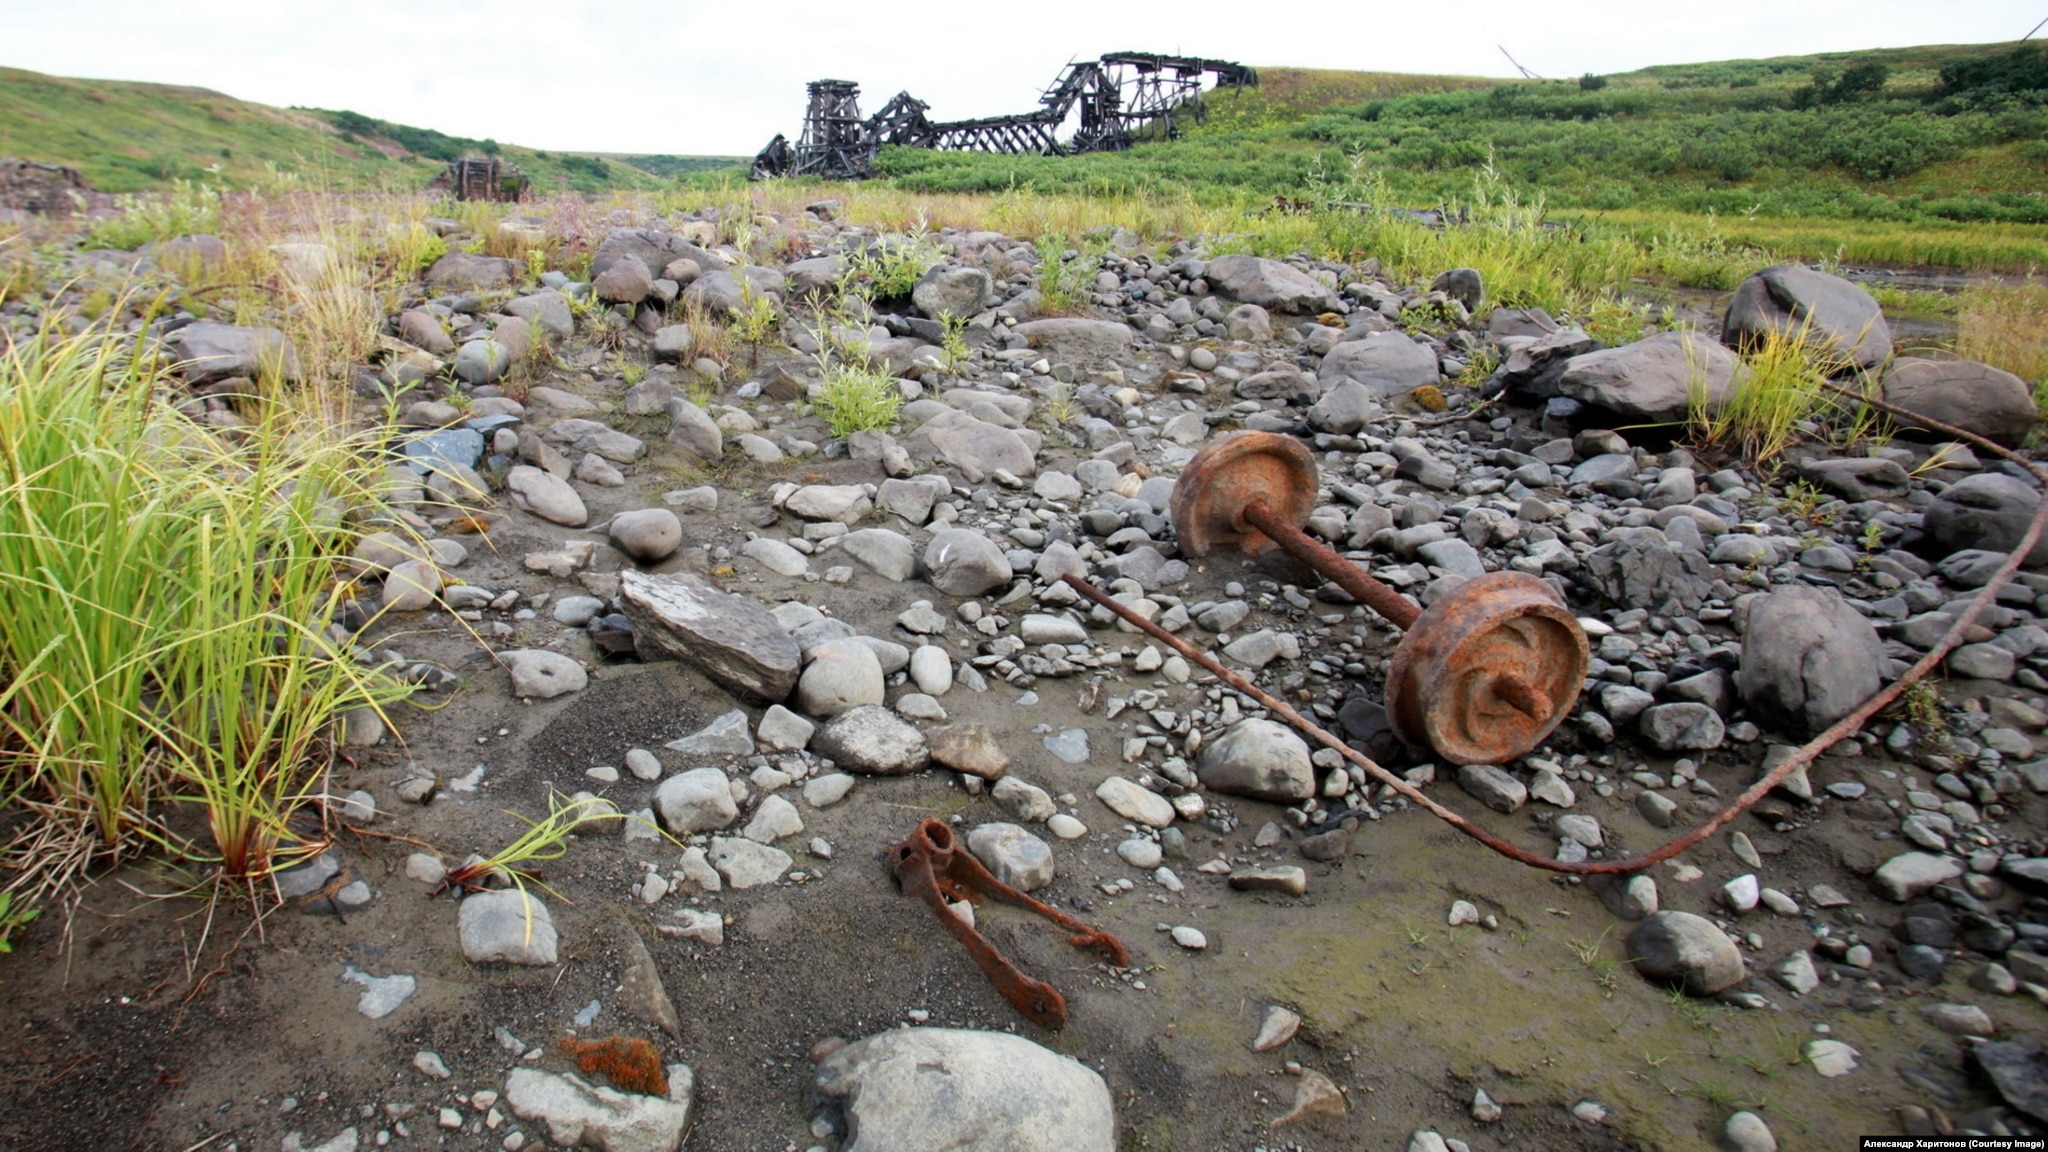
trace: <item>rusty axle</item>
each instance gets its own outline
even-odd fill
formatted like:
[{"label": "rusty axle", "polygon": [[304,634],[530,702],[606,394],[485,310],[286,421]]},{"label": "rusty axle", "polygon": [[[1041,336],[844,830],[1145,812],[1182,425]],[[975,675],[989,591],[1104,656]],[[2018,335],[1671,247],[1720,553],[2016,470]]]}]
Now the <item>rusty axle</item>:
[{"label": "rusty axle", "polygon": [[1183,552],[1196,557],[1224,547],[1258,554],[1277,547],[1301,561],[1406,633],[1388,673],[1386,696],[1390,725],[1402,740],[1458,764],[1508,762],[1537,747],[1572,709],[1591,657],[1583,632],[1557,592],[1532,574],[1498,571],[1465,581],[1437,596],[1426,611],[1302,529],[1314,506],[1318,483],[1313,456],[1297,439],[1273,433],[1241,432],[1220,439],[1190,460],[1176,484],[1171,511]]},{"label": "rusty axle", "polygon": [[1898,679],[1884,687],[1754,783],[1711,818],[1644,855],[1624,860],[1572,863],[1546,858],[1503,840],[1429,798],[1424,793],[1210,656],[1141,616],[1072,573],[1061,577],[1074,589],[1218,677],[1223,683],[1272,711],[1325,747],[1331,748],[1398,793],[1499,854],[1532,867],[1574,875],[1611,875],[1638,872],[1679,855],[1733,821],[1794,773],[1811,764],[1824,750],[1853,734],[1941,663],[2015,574],[2048,529],[2048,470],[1981,436],[1826,381],[1823,386],[1846,397],[1968,443],[2025,468],[2044,488],[2043,498],[2022,537],[1991,578],[1952,623],[1942,638]]}]

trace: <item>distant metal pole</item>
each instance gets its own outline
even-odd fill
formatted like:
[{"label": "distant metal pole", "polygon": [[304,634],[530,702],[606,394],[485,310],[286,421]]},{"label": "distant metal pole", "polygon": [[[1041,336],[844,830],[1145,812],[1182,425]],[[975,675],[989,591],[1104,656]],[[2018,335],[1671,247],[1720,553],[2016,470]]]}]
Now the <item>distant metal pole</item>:
[{"label": "distant metal pole", "polygon": [[2042,21],[2033,27],[2027,34],[2020,38],[2021,43],[2030,39],[2045,26],[2048,26],[2048,17],[2044,17]]},{"label": "distant metal pole", "polygon": [[1520,71],[1524,78],[1541,79],[1539,75],[1519,64],[1505,48],[1503,44],[1496,46],[1515,68]]}]

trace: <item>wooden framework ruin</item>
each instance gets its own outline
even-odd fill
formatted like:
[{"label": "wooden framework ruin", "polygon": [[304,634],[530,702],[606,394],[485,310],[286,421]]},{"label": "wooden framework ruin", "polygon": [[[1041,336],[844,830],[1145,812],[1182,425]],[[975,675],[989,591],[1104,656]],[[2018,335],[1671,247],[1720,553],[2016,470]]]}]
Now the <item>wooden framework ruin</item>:
[{"label": "wooden framework ruin", "polygon": [[524,199],[531,183],[518,166],[495,157],[469,155],[453,161],[428,186],[429,191],[448,192],[461,201],[517,202]]},{"label": "wooden framework ruin", "polygon": [[[779,133],[754,159],[752,179],[803,175],[856,180],[869,176],[876,151],[885,144],[945,150],[1027,155],[1059,155],[1126,150],[1143,139],[1175,139],[1182,123],[1205,118],[1204,84],[1223,89],[1256,86],[1255,70],[1229,61],[1120,51],[1095,60],[1071,63],[1041,96],[1038,109],[1021,114],[946,122],[928,120],[929,105],[902,91],[868,119],[859,117],[857,83],[839,80],[812,81],[804,129],[795,146]],[[1078,110],[1071,136],[1061,137]]]}]

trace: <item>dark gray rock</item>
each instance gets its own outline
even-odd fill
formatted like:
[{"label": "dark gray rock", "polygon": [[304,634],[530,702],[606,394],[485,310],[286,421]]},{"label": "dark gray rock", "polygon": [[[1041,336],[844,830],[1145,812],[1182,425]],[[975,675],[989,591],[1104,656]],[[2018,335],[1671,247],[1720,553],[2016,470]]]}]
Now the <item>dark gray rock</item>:
[{"label": "dark gray rock", "polygon": [[1649,528],[1624,529],[1612,543],[1601,546],[1587,557],[1586,573],[1600,590],[1618,604],[1661,614],[1693,615],[1711,595],[1716,572],[1701,552],[1670,543],[1661,531]]},{"label": "dark gray rock", "polygon": [[1441,292],[1464,305],[1469,310],[1476,309],[1485,298],[1483,278],[1479,270],[1467,267],[1451,269],[1439,274],[1431,284],[1431,292]]},{"label": "dark gray rock", "polygon": [[189,381],[197,382],[239,377],[254,379],[266,376],[293,381],[300,378],[300,366],[294,344],[280,329],[269,327],[243,327],[200,320],[175,331],[164,338],[168,353],[178,361],[177,372]]},{"label": "dark gray rock", "polygon": [[797,682],[801,655],[796,643],[760,603],[748,597],[720,591],[691,575],[661,576],[629,571],[621,574],[620,594],[633,629],[635,647],[643,659],[674,659],[696,666],[722,685],[762,703],[778,703],[787,697]]},{"label": "dark gray rock", "polygon": [[2044,1060],[2039,1040],[2023,1036],[2011,1041],[1977,1043],[1968,1048],[1969,1054],[2007,1104],[2037,1121],[2048,1122],[2048,1060]]},{"label": "dark gray rock", "polygon": [[[2005,555],[2018,544],[2039,506],[2040,494],[2034,487],[2017,477],[1995,472],[1969,476],[1944,489],[1923,512],[1923,530],[1935,556],[1975,548]],[[2048,533],[2030,552],[2027,563],[2032,566],[2048,565]]]},{"label": "dark gray rock", "polygon": [[1605,409],[1634,422],[1673,423],[1687,420],[1697,391],[1707,411],[1717,411],[1749,377],[1748,369],[1726,348],[1690,329],[1658,334],[1633,344],[1588,353],[1569,359],[1557,383],[1562,394]]},{"label": "dark gray rock", "polygon": [[1722,340],[1731,346],[1745,349],[1757,345],[1768,333],[1805,338],[1848,364],[1867,368],[1885,361],[1892,353],[1891,333],[1877,302],[1866,290],[1845,279],[1792,263],[1768,267],[1750,276],[1737,289],[1724,316]]},{"label": "dark gray rock", "polygon": [[1510,350],[1493,379],[1505,389],[1528,399],[1547,400],[1560,395],[1561,376],[1571,360],[1602,348],[1603,344],[1575,326],[1546,333],[1529,342],[1518,344]]},{"label": "dark gray rock", "polygon": [[1364,339],[1347,341],[1336,345],[1318,367],[1317,380],[1326,391],[1345,381],[1352,381],[1364,386],[1374,398],[1382,398],[1403,395],[1418,387],[1437,383],[1440,376],[1438,357],[1429,347],[1398,331],[1372,333]]},{"label": "dark gray rock", "polygon": [[1748,604],[1741,660],[1734,683],[1754,716],[1792,731],[1818,732],[1833,724],[1878,690],[1887,658],[1873,625],[1832,589],[1787,584]]},{"label": "dark gray rock", "polygon": [[1892,500],[1904,497],[1910,486],[1910,477],[1900,462],[1887,458],[1850,458],[1806,461],[1799,469],[1803,475],[1823,488],[1853,502],[1872,500]]},{"label": "dark gray rock", "polygon": [[1289,313],[1306,314],[1343,310],[1342,303],[1332,290],[1296,268],[1277,260],[1245,255],[1226,255],[1207,262],[1203,275],[1217,295],[1238,303],[1255,304],[1271,310]]},{"label": "dark gray rock", "polygon": [[[1903,356],[1893,362],[1883,381],[1883,398],[1890,403],[1934,420],[1975,433],[2007,447],[2018,448],[2040,417],[2028,385],[2017,376],[1994,367],[1971,361],[1935,361]],[[1921,427],[1909,421],[1901,421],[1906,428]]]}]

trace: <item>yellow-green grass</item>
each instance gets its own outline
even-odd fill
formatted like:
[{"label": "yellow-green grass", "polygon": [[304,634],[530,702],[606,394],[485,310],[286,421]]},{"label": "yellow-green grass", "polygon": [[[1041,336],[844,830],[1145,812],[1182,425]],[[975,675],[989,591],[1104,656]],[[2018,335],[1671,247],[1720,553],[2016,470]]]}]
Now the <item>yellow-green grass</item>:
[{"label": "yellow-green grass", "polygon": [[[157,398],[169,381],[127,342],[98,331],[69,336],[53,326],[0,355],[0,699],[0,787],[45,817],[14,855],[6,887],[38,894],[70,881],[94,859],[118,858],[146,843],[213,864],[230,880],[260,879],[279,863],[292,813],[315,796],[334,718],[351,708],[383,706],[399,698],[402,687],[359,669],[323,631],[344,589],[334,559],[352,543],[346,513],[375,501],[376,470],[339,436],[308,435],[303,409],[276,394],[250,398],[255,425],[232,440],[191,423]],[[166,807],[185,800],[202,808],[210,832],[196,843],[166,822]]]},{"label": "yellow-green grass", "polygon": [[1632,209],[1597,212],[1558,210],[1556,215],[1650,243],[1667,236],[1713,237],[1724,245],[1771,251],[1787,259],[1905,267],[1930,267],[2021,273],[2048,268],[2048,225],[1932,221],[1915,223],[1875,220],[1717,216],[1669,211]]}]

